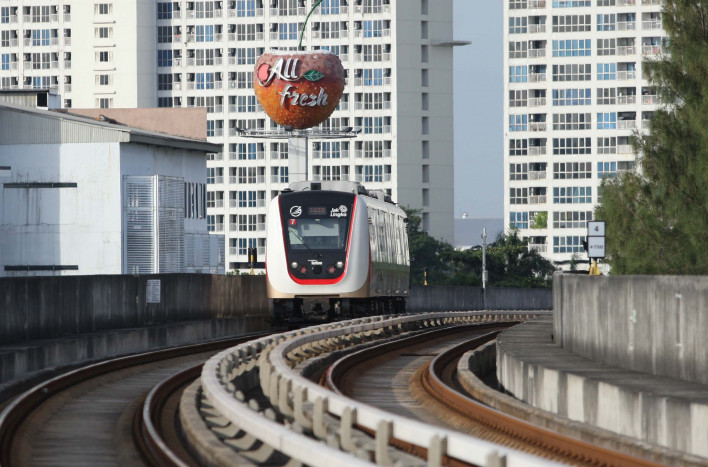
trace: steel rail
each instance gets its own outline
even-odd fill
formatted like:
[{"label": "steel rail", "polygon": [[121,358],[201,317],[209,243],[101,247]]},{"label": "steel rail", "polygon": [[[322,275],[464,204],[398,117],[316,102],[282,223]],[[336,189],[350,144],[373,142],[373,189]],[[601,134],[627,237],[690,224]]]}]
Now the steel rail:
[{"label": "steel rail", "polygon": [[[338,360],[327,369],[323,382],[327,388],[340,395],[349,396],[349,391],[341,387],[342,381],[346,374],[364,361],[407,347],[433,339],[453,334],[475,330],[496,329],[482,336],[474,338],[462,345],[471,348],[475,348],[493,339],[500,332],[499,327],[509,327],[519,323],[515,322],[494,322],[496,323],[474,324],[462,326],[455,326],[438,330],[433,330],[417,335],[378,345],[373,347],[349,354]],[[428,456],[427,448],[392,437],[388,443],[396,448],[413,455],[427,460]],[[469,466],[471,464],[444,454],[442,465],[453,467]],[[360,430],[367,433],[371,436],[376,436],[373,431],[357,424],[356,427]]]},{"label": "steel rail", "polygon": [[199,344],[195,344],[116,358],[88,365],[57,376],[36,385],[27,391],[21,394],[8,404],[0,414],[0,466],[9,466],[14,438],[17,431],[27,416],[31,412],[44,402],[71,387],[93,378],[130,367],[207,351],[221,349],[240,343],[272,334],[271,332],[249,334],[236,338],[222,339]]},{"label": "steel rail", "polygon": [[[563,456],[567,456],[578,461],[601,465],[632,466],[656,466],[661,465],[649,461],[587,443],[531,424],[484,405],[452,388],[445,380],[449,379],[452,373],[449,369],[453,362],[457,362],[464,353],[474,347],[470,341],[442,353],[429,362],[425,371],[421,372],[421,383],[429,396],[452,409],[490,428],[518,439],[524,442]],[[479,337],[477,347],[494,338],[485,339]]]}]

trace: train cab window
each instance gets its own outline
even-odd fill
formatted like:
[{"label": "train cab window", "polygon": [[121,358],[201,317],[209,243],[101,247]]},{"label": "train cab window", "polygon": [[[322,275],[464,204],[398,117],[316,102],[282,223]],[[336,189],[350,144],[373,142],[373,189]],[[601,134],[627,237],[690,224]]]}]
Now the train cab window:
[{"label": "train cab window", "polygon": [[330,218],[304,217],[299,219],[292,221],[288,227],[288,238],[291,249],[344,249],[346,246],[349,222],[347,218]]}]

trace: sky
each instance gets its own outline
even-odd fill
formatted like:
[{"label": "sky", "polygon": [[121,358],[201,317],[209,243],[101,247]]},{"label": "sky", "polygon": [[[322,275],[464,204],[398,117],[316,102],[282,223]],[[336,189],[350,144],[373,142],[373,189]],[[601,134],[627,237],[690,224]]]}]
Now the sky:
[{"label": "sky", "polygon": [[497,0],[454,0],[453,39],[471,41],[470,45],[454,47],[454,139],[455,161],[455,218],[460,218],[465,211],[470,218],[503,218],[503,90],[503,5]]}]

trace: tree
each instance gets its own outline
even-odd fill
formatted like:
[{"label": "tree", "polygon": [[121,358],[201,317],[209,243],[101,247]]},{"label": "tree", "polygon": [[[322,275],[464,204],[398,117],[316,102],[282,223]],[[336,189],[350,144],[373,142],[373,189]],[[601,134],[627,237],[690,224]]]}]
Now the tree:
[{"label": "tree", "polygon": [[654,113],[648,135],[635,134],[633,141],[635,151],[639,154],[639,169],[628,173],[617,179],[604,179],[601,189],[602,203],[596,210],[595,218],[606,221],[607,250],[614,274],[708,274],[708,82],[705,78],[708,74],[708,3],[692,0],[666,0],[662,14],[663,26],[670,37],[664,46],[668,54],[644,64],[651,84],[657,88],[665,106]]},{"label": "tree", "polygon": [[[408,217],[409,248],[411,260],[411,285],[423,285],[424,271],[427,267],[427,281],[429,285],[455,285],[482,286],[482,249],[458,251],[450,244],[429,236],[421,227],[420,211],[404,208]],[[556,268],[535,250],[529,250],[527,241],[520,239],[517,230],[513,230],[507,235],[499,235],[495,242],[487,247],[487,266],[490,286],[507,287],[551,287],[550,277]]]},{"label": "tree", "polygon": [[411,285],[422,285],[424,282],[424,272],[427,268],[427,280],[429,284],[441,284],[446,283],[449,277],[449,272],[448,265],[442,258],[448,256],[444,253],[452,249],[452,246],[444,242],[438,240],[428,235],[422,228],[422,220],[419,215],[420,211],[407,208],[403,208],[408,217],[408,224],[407,224],[409,243],[409,255],[411,259]]}]

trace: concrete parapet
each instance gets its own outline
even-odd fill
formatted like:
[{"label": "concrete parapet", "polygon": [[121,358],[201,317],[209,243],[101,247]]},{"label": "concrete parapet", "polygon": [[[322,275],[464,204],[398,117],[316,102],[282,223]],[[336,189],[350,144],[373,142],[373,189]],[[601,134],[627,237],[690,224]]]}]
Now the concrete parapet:
[{"label": "concrete parapet", "polygon": [[[221,318],[240,318],[269,315],[269,305],[266,296],[264,276],[232,276],[197,274],[161,274],[140,276],[122,275],[0,278],[0,341],[4,345],[38,339],[47,339],[78,334],[182,321]],[[160,280],[160,303],[147,303],[147,280]]]},{"label": "concrete parapet", "polygon": [[117,329],[105,332],[82,334],[60,339],[50,339],[0,346],[0,402],[4,399],[4,394],[17,384],[43,374],[65,367],[88,363],[108,358],[182,345],[201,343],[212,340],[253,332],[262,331],[271,327],[259,317],[249,319],[223,319],[201,320],[124,329]]},{"label": "concrete parapet", "polygon": [[415,286],[411,288],[406,310],[413,312],[448,311],[489,310],[550,310],[553,305],[553,293],[551,289],[533,288],[500,288],[488,287],[485,292],[481,287],[457,286]]},{"label": "concrete parapet", "polygon": [[497,340],[497,376],[501,385],[515,397],[537,408],[610,431],[697,456],[708,457],[708,423],[708,386],[624,369],[589,360],[557,346],[553,341],[553,324],[550,318],[542,317],[501,332]]},{"label": "concrete parapet", "polygon": [[700,383],[708,385],[708,342],[708,276],[593,276],[559,275],[554,278],[554,337],[557,344],[570,351],[589,359],[628,369]]}]

